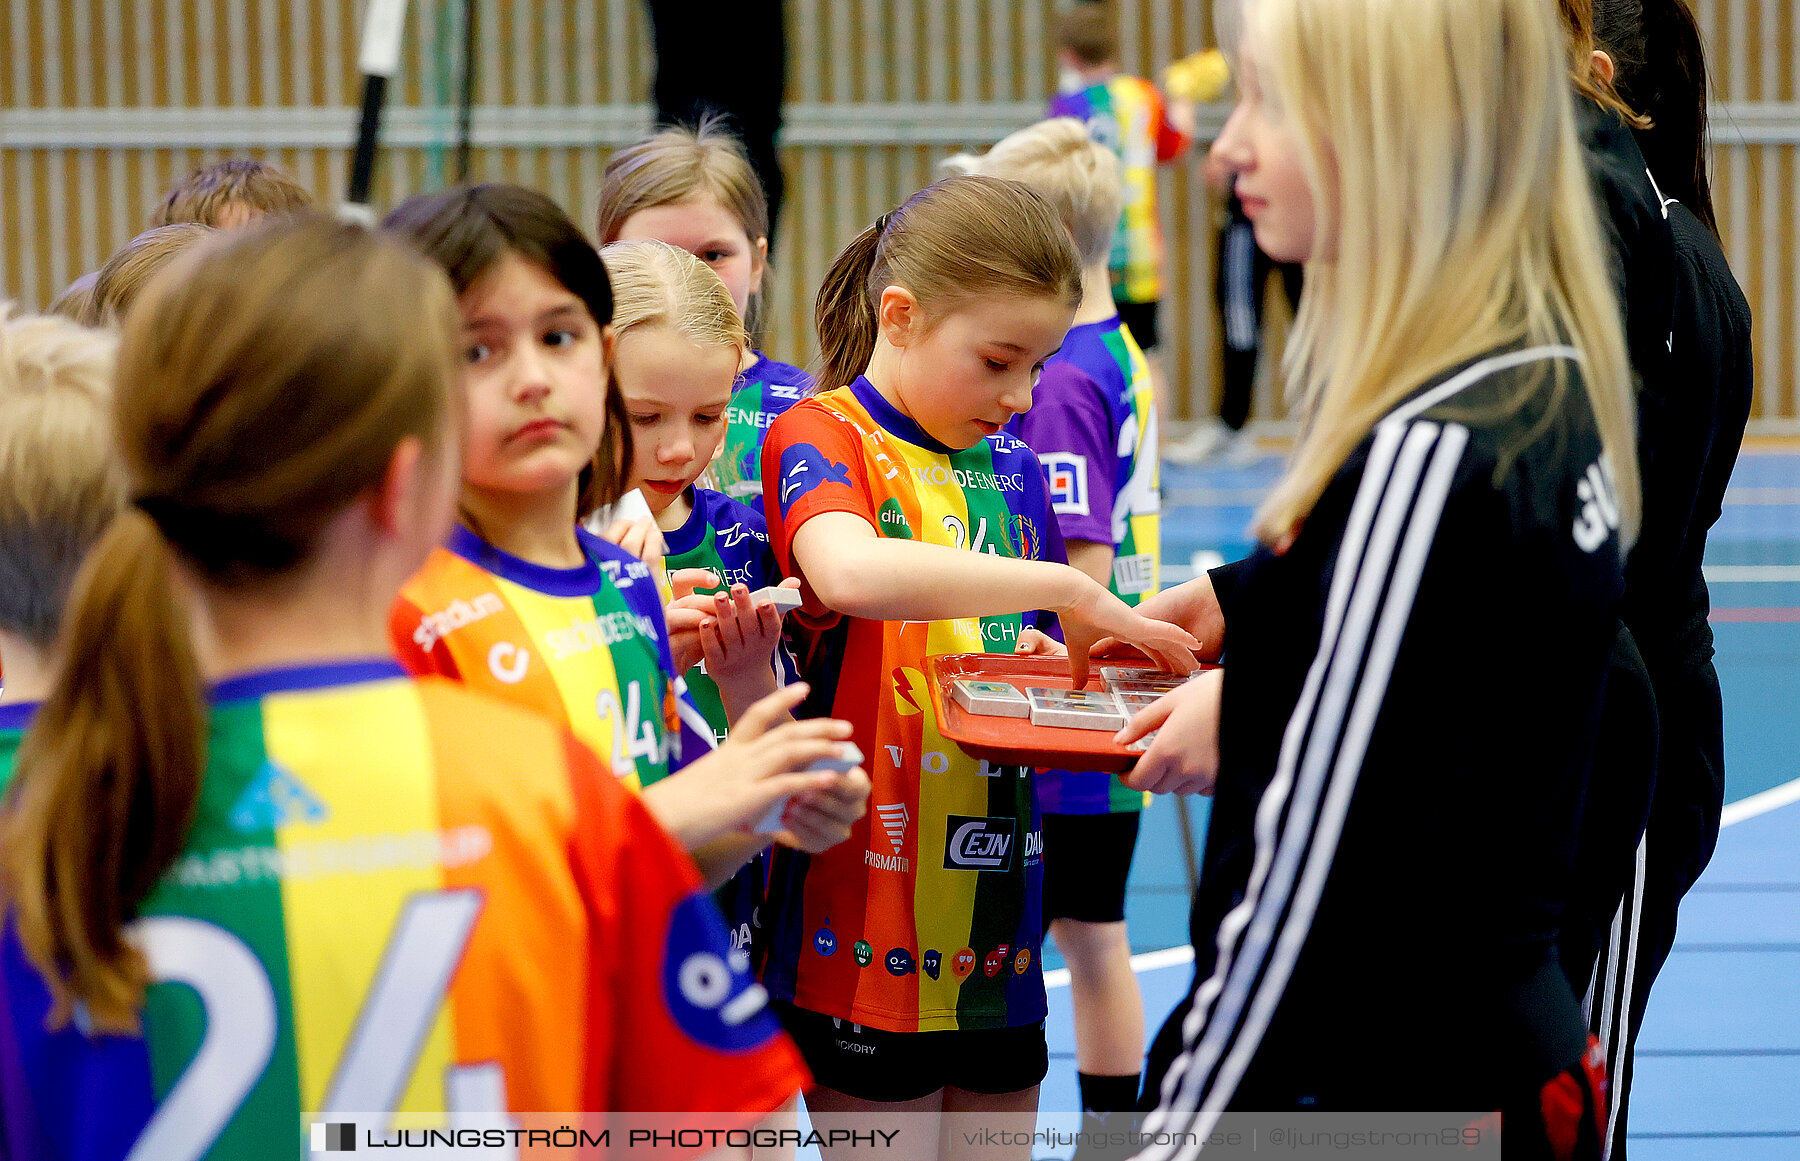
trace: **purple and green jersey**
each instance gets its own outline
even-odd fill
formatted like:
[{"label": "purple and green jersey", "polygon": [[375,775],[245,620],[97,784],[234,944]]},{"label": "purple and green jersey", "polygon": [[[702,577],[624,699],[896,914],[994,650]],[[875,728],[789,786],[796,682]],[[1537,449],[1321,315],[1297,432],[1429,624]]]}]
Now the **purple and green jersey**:
[{"label": "purple and green jersey", "polygon": [[[1071,328],[1060,351],[1044,368],[1030,411],[1013,419],[1008,429],[1035,451],[1048,480],[1050,498],[1064,541],[1080,540],[1113,545],[1115,551],[1110,589],[1133,607],[1158,590],[1160,578],[1160,505],[1156,399],[1145,356],[1117,317],[1112,319]],[[1141,810],[1148,796],[1129,789],[1116,776],[1090,772],[1049,771],[1038,778],[1040,802],[1046,814],[1094,814]]]},{"label": "purple and green jersey", "polygon": [[804,397],[812,379],[803,371],[757,352],[757,362],[737,376],[726,414],[727,421],[724,448],[710,469],[719,491],[732,498],[754,503],[762,495],[761,450],[769,427],[777,417]]},{"label": "purple and green jersey", "polygon": [[[663,563],[668,572],[694,568],[708,569],[723,578],[721,587],[696,589],[704,593],[723,591],[740,582],[753,591],[780,583],[782,576],[769,542],[766,523],[760,511],[712,490],[691,488],[692,513],[680,528],[664,533],[666,552]],[[761,960],[760,911],[765,894],[766,852],[751,860],[714,893],[732,931],[734,947],[745,949],[756,963]],[[720,744],[725,741],[729,725],[718,688],[701,663],[686,674],[687,690]],[[798,681],[796,664],[784,638],[772,660],[782,686]]]}]

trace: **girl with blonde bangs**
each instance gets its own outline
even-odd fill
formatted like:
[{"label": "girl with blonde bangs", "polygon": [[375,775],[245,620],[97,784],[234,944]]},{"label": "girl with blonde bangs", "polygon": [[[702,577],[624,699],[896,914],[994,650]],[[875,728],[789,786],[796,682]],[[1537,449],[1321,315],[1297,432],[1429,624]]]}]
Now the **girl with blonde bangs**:
[{"label": "girl with blonde bangs", "polygon": [[[1148,1132],[1205,1136],[1222,1111],[1240,1109],[1478,1109],[1503,1119],[1508,1157],[1598,1157],[1604,1071],[1555,952],[1622,590],[1623,556],[1637,529],[1639,501],[1630,376],[1564,73],[1565,51],[1552,6],[1533,0],[1246,0],[1238,65],[1241,98],[1216,143],[1264,252],[1306,266],[1306,287],[1285,367],[1302,432],[1290,467],[1256,517],[1253,554],[1139,606],[1187,628],[1228,660],[1136,716],[1120,741],[1159,731],[1127,783],[1154,791],[1214,793],[1205,868],[1192,909],[1196,986],[1158,1035],[1147,1072]],[[1191,1154],[1178,1140],[1142,1153],[1150,1161]]]},{"label": "girl with blonde bangs", "polygon": [[[27,727],[0,820],[0,1150],[8,1157],[202,1156],[233,1161],[304,1152],[313,1109],[358,1108],[387,1120],[420,1093],[448,1119],[505,1116],[520,1128],[550,1130],[546,1109],[728,1111],[739,1126],[788,1101],[805,1074],[767,1012],[728,1027],[707,1004],[672,1010],[665,979],[704,969],[724,1000],[754,995],[690,861],[590,750],[540,717],[437,676],[409,678],[393,660],[383,627],[395,594],[452,525],[464,428],[455,297],[442,271],[401,244],[333,220],[280,219],[198,248],[152,282],[129,316],[119,345],[111,424],[132,502],[108,526],[77,578],[64,621],[56,679]],[[327,851],[406,851],[403,859],[331,859]],[[395,1028],[410,1029],[400,1052],[366,1050]]]},{"label": "girl with blonde bangs", "polygon": [[[725,283],[698,258],[664,242],[614,242],[600,251],[614,292],[615,356],[611,373],[631,428],[633,453],[626,484],[643,494],[666,543],[665,565],[676,598],[670,606],[672,620],[698,615],[693,631],[672,633],[673,660],[715,741],[721,743],[752,703],[799,679],[789,656],[781,647],[782,613],[771,600],[752,601],[751,592],[786,583],[773,557],[762,512],[712,489],[705,472],[721,451],[736,365],[749,342]],[[760,960],[757,917],[763,894],[763,851],[771,835],[747,832],[726,840],[725,862],[738,869],[716,894],[737,948]],[[781,816],[803,822],[815,806],[801,798],[784,807]],[[776,840],[804,851],[809,845],[784,827]]]}]

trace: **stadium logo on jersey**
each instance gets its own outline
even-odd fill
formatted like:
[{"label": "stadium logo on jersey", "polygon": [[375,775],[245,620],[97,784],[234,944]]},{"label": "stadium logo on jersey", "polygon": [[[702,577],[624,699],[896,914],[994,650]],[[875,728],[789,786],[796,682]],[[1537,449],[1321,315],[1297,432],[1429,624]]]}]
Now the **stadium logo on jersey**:
[{"label": "stadium logo on jersey", "polygon": [[1052,510],[1058,514],[1089,515],[1087,472],[1087,457],[1070,453],[1048,453],[1039,457],[1048,481]]},{"label": "stadium logo on jersey", "polygon": [[917,670],[910,667],[901,666],[894,669],[891,675],[896,712],[902,716],[912,716],[922,714],[929,701],[929,697],[922,674]]},{"label": "stadium logo on jersey", "polygon": [[832,483],[850,487],[850,472],[846,465],[831,461],[810,444],[795,444],[784,450],[781,460],[779,505],[784,519],[790,513],[792,505],[800,498],[815,488]]},{"label": "stadium logo on jersey", "polygon": [[240,832],[272,831],[280,827],[301,823],[316,824],[325,821],[329,813],[323,802],[290,770],[271,761],[266,761],[231,809],[230,824]]},{"label": "stadium logo on jersey", "polygon": [[413,634],[413,641],[423,650],[430,651],[437,642],[456,630],[503,611],[506,606],[496,593],[482,593],[469,600],[455,599],[443,610],[425,615]]},{"label": "stadium logo on jersey", "polygon": [[1610,463],[1603,454],[1598,460],[1589,466],[1577,485],[1577,495],[1584,505],[1574,521],[1572,532],[1577,545],[1583,552],[1591,554],[1601,546],[1620,525],[1620,515],[1616,489]]},{"label": "stadium logo on jersey", "polygon": [[504,684],[516,684],[522,681],[526,675],[530,658],[529,651],[518,647],[509,642],[497,642],[491,648],[488,655],[488,664],[493,677]]},{"label": "stadium logo on jersey", "polygon": [[709,893],[698,892],[684,899],[672,912],[664,954],[662,980],[665,1005],[672,1019],[691,1039],[708,1048],[726,1052],[740,1052],[760,1046],[777,1033],[778,1027],[769,1011],[767,992],[745,972],[742,952],[735,952]]},{"label": "stadium logo on jersey", "polygon": [[898,499],[890,497],[879,507],[878,515],[879,531],[890,537],[905,539],[914,539],[914,533]]},{"label": "stadium logo on jersey", "polygon": [[954,870],[1005,870],[1010,867],[1016,819],[1000,817],[978,817],[951,815],[948,820],[944,868]]},{"label": "stadium logo on jersey", "polygon": [[313,1152],[356,1151],[357,1147],[355,1134],[356,1126],[352,1123],[312,1123],[310,1127],[311,1147]]}]

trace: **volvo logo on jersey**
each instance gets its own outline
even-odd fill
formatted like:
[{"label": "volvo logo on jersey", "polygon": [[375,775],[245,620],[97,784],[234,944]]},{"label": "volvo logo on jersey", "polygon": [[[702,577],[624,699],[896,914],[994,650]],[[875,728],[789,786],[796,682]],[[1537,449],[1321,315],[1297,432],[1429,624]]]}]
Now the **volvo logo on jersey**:
[{"label": "volvo logo on jersey", "polygon": [[1000,817],[976,817],[951,815],[948,819],[944,868],[956,870],[1006,870],[1010,867],[1016,819]]}]

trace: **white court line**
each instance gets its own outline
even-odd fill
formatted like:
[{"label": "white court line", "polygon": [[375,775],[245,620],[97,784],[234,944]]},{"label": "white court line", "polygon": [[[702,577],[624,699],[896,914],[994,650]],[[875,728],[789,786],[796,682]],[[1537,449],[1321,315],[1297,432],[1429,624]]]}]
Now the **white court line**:
[{"label": "white court line", "polygon": [[[1800,777],[1789,782],[1724,806],[1720,826],[1726,827],[1800,801]],[[1193,947],[1184,945],[1133,955],[1130,961],[1135,974],[1193,962]],[[1043,972],[1046,989],[1069,986],[1070,978],[1068,968],[1058,968]]]},{"label": "white court line", "polygon": [[1721,827],[1729,826],[1800,801],[1800,778],[1796,779],[1725,806],[1721,816]]},{"label": "white court line", "polygon": [[1800,582],[1800,565],[1705,565],[1703,569],[1705,580],[1710,583],[1769,583]]},{"label": "white court line", "polygon": [[[1133,955],[1130,960],[1134,974],[1193,962],[1193,949],[1191,945],[1184,945]],[[1069,970],[1064,967],[1043,972],[1046,989],[1068,986],[1070,981]]]}]

